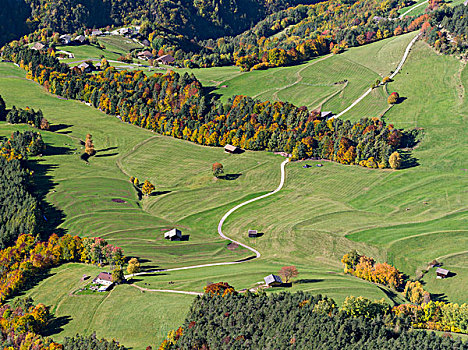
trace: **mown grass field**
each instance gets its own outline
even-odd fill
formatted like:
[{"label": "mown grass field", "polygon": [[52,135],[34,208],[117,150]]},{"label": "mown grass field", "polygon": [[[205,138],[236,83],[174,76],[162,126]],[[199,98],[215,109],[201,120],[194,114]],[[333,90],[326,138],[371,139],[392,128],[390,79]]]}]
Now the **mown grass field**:
[{"label": "mown grass field", "polygon": [[66,337],[73,337],[76,333],[89,334],[96,332],[97,336],[117,340],[128,347],[134,349],[143,349],[150,345],[154,345],[160,342],[174,326],[183,322],[189,305],[195,297],[188,295],[156,293],[146,293],[128,285],[117,286],[108,293],[89,295],[75,295],[74,292],[88,283],[80,280],[84,273],[92,278],[100,271],[97,267],[78,264],[67,264],[50,271],[50,277],[42,281],[32,290],[23,295],[30,296],[36,301],[52,306],[51,310],[56,318],[53,324],[49,327],[49,332],[55,340],[60,342]]},{"label": "mown grass field", "polygon": [[[466,123],[468,100],[460,86],[468,86],[468,70],[453,58],[434,54],[425,44],[417,43],[402,71],[389,87],[407,99],[385,114],[386,120],[399,128],[420,127],[425,131],[424,139],[413,152],[419,166],[397,171],[367,169],[324,162],[322,168],[302,169],[303,162],[287,164],[285,188],[275,195],[248,205],[235,212],[226,222],[223,230],[227,235],[250,245],[262,253],[262,257],[242,264],[176,271],[137,277],[135,283],[144,288],[201,291],[207,282],[227,281],[239,289],[253,287],[267,274],[276,272],[284,265],[296,265],[301,273],[290,290],[306,290],[329,295],[340,302],[349,294],[400,302],[402,298],[385,289],[343,274],[340,259],[343,254],[353,248],[380,261],[390,261],[411,277],[431,260],[438,258],[457,275],[446,280],[436,280],[432,269],[423,279],[429,291],[448,301],[466,302],[467,273],[465,268],[467,240],[466,229],[467,188],[466,167]],[[218,221],[226,211],[238,203],[276,188],[279,181],[279,168],[282,158],[266,152],[246,152],[240,155],[226,155],[221,148],[204,147],[158,135],[120,122],[79,102],[60,100],[44,91],[40,86],[24,79],[24,73],[11,65],[0,63],[0,93],[8,104],[42,109],[57,132],[43,132],[44,140],[50,145],[48,155],[39,160],[37,165],[38,183],[48,192],[46,200],[62,212],[60,228],[74,234],[104,237],[113,243],[123,246],[127,255],[143,258],[144,266],[166,268],[214,262],[239,260],[249,255],[245,250],[230,250],[217,234]],[[71,317],[54,336],[60,339],[83,329],[97,329],[98,335],[117,339],[135,349],[160,342],[166,331],[179,325],[193,297],[148,292],[142,293],[130,286],[119,286],[102,301],[104,308],[93,296],[80,298],[80,309],[72,297],[56,295],[51,287],[57,278],[55,274],[27,293],[61,311],[57,315]],[[349,100],[360,95],[376,77],[390,69],[401,55],[385,53],[404,49],[412,37],[408,35],[355,49],[313,64],[261,72],[238,75],[232,67],[206,71],[204,79],[217,80],[234,75],[240,94],[244,77],[244,94],[252,94],[257,86],[283,86],[297,81],[297,68],[304,79],[325,79],[324,70],[331,69],[328,61],[352,67],[346,74],[360,76],[353,93],[345,94]],[[151,180],[156,186],[158,194],[141,200],[128,180],[129,175]],[[98,152],[88,165],[78,158],[82,150],[77,142],[90,132]],[[162,229],[179,226],[191,239],[186,242],[167,242],[162,239]],[[220,161],[235,180],[215,180],[211,174],[211,163]],[[351,111],[355,113],[361,108],[367,116],[376,116],[381,112],[378,104],[364,100]],[[63,290],[74,288],[82,274],[81,269],[95,269],[76,265],[63,280],[71,281]],[[19,127],[0,123],[0,135],[6,135]],[[265,234],[255,240],[247,238],[247,229],[256,229]],[[276,77],[277,85],[267,84],[268,75]],[[112,198],[124,199],[126,203],[113,203]],[[330,72],[330,81],[340,78],[338,69],[335,78]],[[285,89],[277,93],[289,96]],[[134,322],[123,321],[130,316]],[[338,98],[330,103],[342,103]],[[386,45],[398,45],[391,49]]]},{"label": "mown grass field", "polygon": [[[350,49],[341,55],[327,55],[296,66],[275,68],[264,71],[240,72],[238,67],[220,67],[205,69],[179,69],[179,73],[188,72],[193,73],[204,85],[216,87],[215,93],[221,95],[224,102],[233,95],[242,94],[251,96],[263,100],[280,100],[311,108],[322,107],[322,110],[331,110],[336,114],[347,107],[377,80],[381,80],[397,67],[405,49],[416,33],[409,33],[404,35],[387,39],[366,46]],[[354,119],[358,119],[364,116],[378,116],[384,113],[388,107],[387,100],[387,94],[382,87],[376,89],[358,105],[347,113],[345,117]]]}]

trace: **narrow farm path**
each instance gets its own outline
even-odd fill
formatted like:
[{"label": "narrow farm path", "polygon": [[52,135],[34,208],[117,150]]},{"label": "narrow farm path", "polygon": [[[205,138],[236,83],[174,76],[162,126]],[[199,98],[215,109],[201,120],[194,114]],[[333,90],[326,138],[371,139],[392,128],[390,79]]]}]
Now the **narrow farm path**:
[{"label": "narrow farm path", "polygon": [[428,3],[430,1],[426,0],[428,1],[425,1],[421,3],[414,6],[399,16],[399,19],[401,19],[409,13],[413,11],[414,9],[418,8],[423,5]]},{"label": "narrow farm path", "polygon": [[[415,43],[419,38],[421,36],[421,32],[419,34],[415,36],[406,48],[406,49],[400,62],[395,70],[388,78],[393,79],[399,72],[403,66],[411,50],[411,49]],[[371,93],[373,89],[371,87],[367,90],[357,99],[348,107],[344,110],[336,115],[329,118],[332,119],[338,118],[340,117],[351,109],[364,99],[367,95]]]},{"label": "narrow farm path", "polygon": [[[126,279],[136,276],[155,273],[160,272],[166,272],[199,268],[216,266],[225,265],[230,265],[242,263],[261,256],[260,252],[249,246],[240,242],[234,240],[226,236],[222,231],[222,227],[227,218],[234,212],[240,208],[255,201],[263,199],[268,197],[276,193],[281,190],[284,185],[285,181],[285,165],[290,161],[287,159],[282,162],[280,167],[281,171],[281,175],[280,182],[279,186],[274,190],[266,194],[262,195],[241,203],[237,205],[231,209],[223,216],[219,222],[218,227],[218,234],[224,239],[228,240],[241,246],[253,252],[255,256],[251,258],[248,258],[236,261],[205,264],[182,267],[167,269],[157,269],[149,271],[146,271],[128,275],[125,276]],[[152,290],[146,289],[147,291],[170,292],[178,292],[180,291],[166,290]],[[134,286],[140,289],[142,287]]]}]

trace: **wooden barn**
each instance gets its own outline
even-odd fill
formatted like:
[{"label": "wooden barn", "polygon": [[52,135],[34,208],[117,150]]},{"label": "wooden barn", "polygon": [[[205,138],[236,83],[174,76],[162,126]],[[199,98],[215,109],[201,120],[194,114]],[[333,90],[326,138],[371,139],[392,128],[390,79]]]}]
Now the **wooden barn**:
[{"label": "wooden barn", "polygon": [[224,151],[227,153],[229,153],[233,154],[238,153],[238,147],[228,144],[227,143],[224,147]]},{"label": "wooden barn", "polygon": [[281,286],[283,284],[281,279],[280,277],[276,275],[270,274],[264,278],[265,284],[271,287]]},{"label": "wooden barn", "polygon": [[438,279],[447,278],[450,272],[449,270],[441,268],[437,268],[436,270],[436,274]]},{"label": "wooden barn", "polygon": [[175,228],[169,231],[165,232],[164,237],[166,239],[170,239],[168,240],[174,241],[181,240],[182,236],[182,234],[180,230]]},{"label": "wooden barn", "polygon": [[253,238],[258,237],[258,231],[256,230],[248,230],[248,237]]}]

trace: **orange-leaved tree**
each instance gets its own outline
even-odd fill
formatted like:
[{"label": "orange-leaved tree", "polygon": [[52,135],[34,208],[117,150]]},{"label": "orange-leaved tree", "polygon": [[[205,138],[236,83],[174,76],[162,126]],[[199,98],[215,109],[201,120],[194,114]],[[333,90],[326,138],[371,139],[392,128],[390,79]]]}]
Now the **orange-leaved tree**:
[{"label": "orange-leaved tree", "polygon": [[218,162],[215,162],[212,166],[213,175],[216,177],[218,177],[222,174],[224,173],[224,169],[222,164]]},{"label": "orange-leaved tree", "polygon": [[296,267],[294,266],[285,266],[280,269],[279,274],[283,279],[285,283],[287,283],[293,278],[297,277],[299,273]]},{"label": "orange-leaved tree", "polygon": [[227,282],[221,282],[217,283],[213,283],[208,285],[204,287],[204,293],[210,295],[214,296],[215,295],[220,295],[224,297],[225,295],[230,294],[236,293],[234,287],[230,286]]}]

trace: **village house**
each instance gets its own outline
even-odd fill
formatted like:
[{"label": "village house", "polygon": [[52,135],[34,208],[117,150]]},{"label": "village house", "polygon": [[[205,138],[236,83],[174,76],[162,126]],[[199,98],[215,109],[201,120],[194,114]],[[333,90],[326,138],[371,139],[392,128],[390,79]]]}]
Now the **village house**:
[{"label": "village house", "polygon": [[139,52],[137,55],[138,59],[147,60],[152,59],[153,57],[152,53],[148,50],[144,50],[146,51]]},{"label": "village house", "polygon": [[98,284],[102,285],[109,286],[113,284],[112,278],[112,274],[108,272],[100,272],[96,278],[93,281],[94,284]]},{"label": "village house", "polygon": [[180,230],[175,228],[169,231],[165,232],[164,237],[166,239],[170,239],[168,240],[174,241],[181,240],[182,236],[182,234]]},{"label": "village house", "polygon": [[124,36],[128,36],[127,37],[131,35],[133,31],[132,30],[131,28],[122,28],[119,30],[119,34]]},{"label": "village house", "polygon": [[280,277],[276,275],[270,274],[264,278],[265,284],[271,287],[281,286],[283,284],[281,279]]},{"label": "village house", "polygon": [[441,268],[437,268],[436,271],[437,278],[440,279],[447,278],[450,272],[449,270]]},{"label": "village house", "polygon": [[95,36],[99,36],[103,35],[102,31],[98,29],[93,29],[91,33],[91,35]]},{"label": "village house", "polygon": [[71,35],[67,34],[64,34],[59,37],[59,42],[64,45],[66,45],[70,44],[72,40]]},{"label": "village house", "polygon": [[77,45],[81,45],[85,43],[87,39],[86,38],[86,37],[82,35],[78,35],[78,36],[74,38],[73,43]]},{"label": "village house", "polygon": [[93,69],[93,67],[89,64],[85,62],[84,62],[77,66],[77,68],[78,68],[84,73],[90,73]]},{"label": "village house", "polygon": [[162,64],[166,64],[165,65],[173,63],[175,60],[175,58],[170,55],[164,55],[159,57],[155,60]]},{"label": "village house", "polygon": [[39,51],[43,50],[45,47],[45,45],[39,42],[36,42],[31,48],[31,49]]}]

